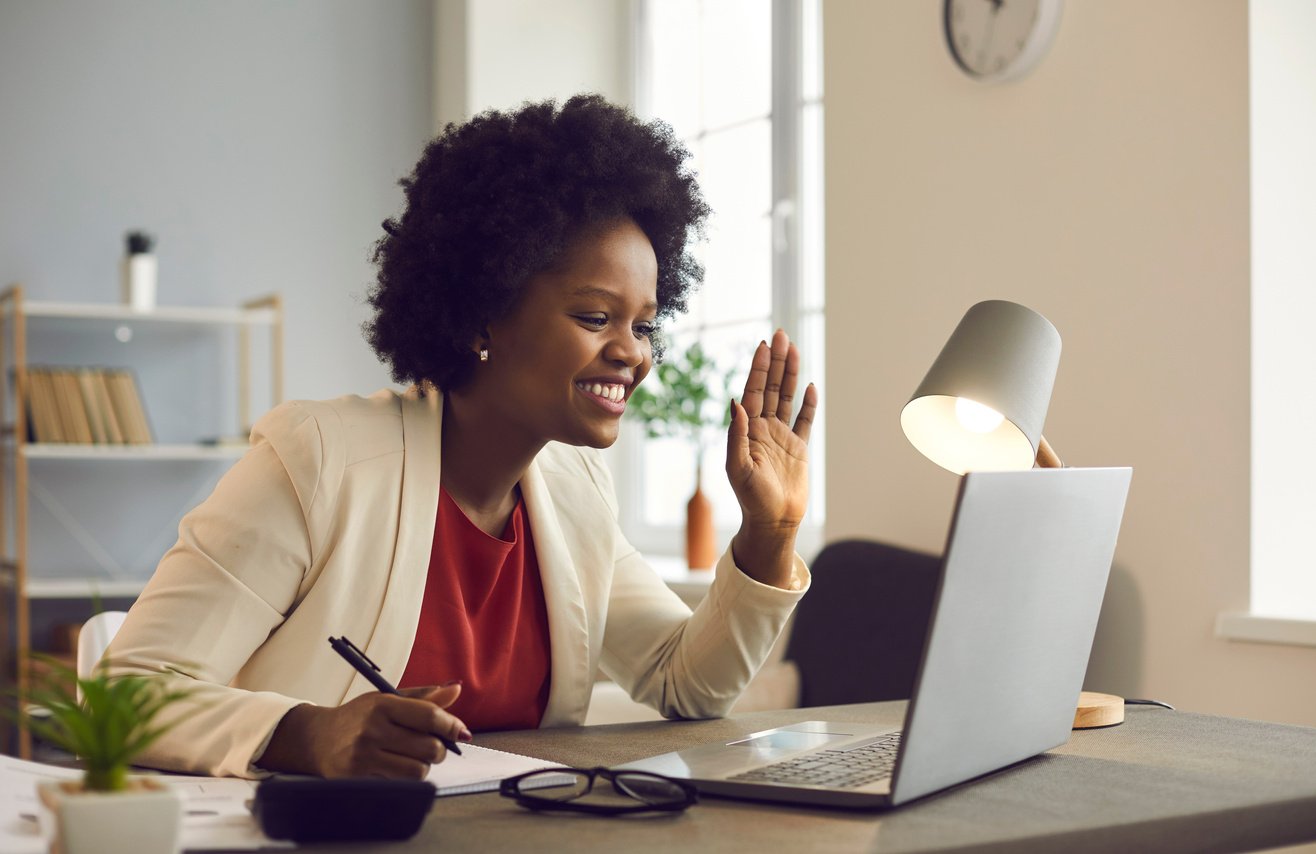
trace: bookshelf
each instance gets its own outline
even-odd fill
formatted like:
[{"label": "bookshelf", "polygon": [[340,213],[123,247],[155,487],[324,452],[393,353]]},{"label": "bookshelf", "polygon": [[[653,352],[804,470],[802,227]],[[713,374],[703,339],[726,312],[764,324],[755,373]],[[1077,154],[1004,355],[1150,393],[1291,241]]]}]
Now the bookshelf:
[{"label": "bookshelf", "polygon": [[[206,495],[221,475],[246,450],[243,440],[255,417],[283,399],[283,309],[280,295],[270,295],[232,307],[163,306],[143,312],[124,305],[27,300],[18,284],[0,291],[0,539],[0,672],[22,700],[30,677],[24,664],[41,639],[33,637],[33,606],[74,607],[83,602],[88,616],[93,599],[135,599],[175,535],[178,518]],[[56,441],[36,441],[38,408],[47,438],[56,410],[66,415],[69,398],[56,400],[33,379],[41,370],[49,374],[129,375],[147,420],[146,433],[131,443],[127,431],[98,430],[88,443],[85,432],[55,430]],[[83,386],[83,420],[110,417],[109,397],[96,395],[94,382]],[[25,730],[18,732],[18,755],[30,756],[30,738]]]}]

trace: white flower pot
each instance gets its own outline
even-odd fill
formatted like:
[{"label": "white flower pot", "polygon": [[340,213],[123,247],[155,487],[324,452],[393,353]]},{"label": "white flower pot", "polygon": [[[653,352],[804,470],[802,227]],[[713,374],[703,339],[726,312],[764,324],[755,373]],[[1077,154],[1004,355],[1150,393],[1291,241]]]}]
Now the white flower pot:
[{"label": "white flower pot", "polygon": [[174,788],[146,778],[131,780],[132,789],[116,792],[93,792],[83,790],[80,782],[46,782],[38,785],[38,796],[42,807],[40,821],[52,854],[177,854],[180,850],[182,803],[180,794]]}]

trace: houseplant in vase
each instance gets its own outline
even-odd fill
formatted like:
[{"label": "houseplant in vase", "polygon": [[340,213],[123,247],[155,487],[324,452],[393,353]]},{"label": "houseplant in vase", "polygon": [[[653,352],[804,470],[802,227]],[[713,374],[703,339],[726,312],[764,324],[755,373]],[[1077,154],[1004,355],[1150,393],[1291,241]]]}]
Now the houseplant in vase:
[{"label": "houseplant in vase", "polygon": [[178,791],[149,777],[128,775],[131,762],[174,724],[158,722],[162,712],[189,697],[188,691],[172,687],[159,676],[110,675],[108,662],[103,661],[85,678],[57,660],[42,657],[48,669],[24,699],[38,712],[24,715],[24,724],[39,738],[78,757],[85,772],[81,780],[50,781],[37,784],[43,830],[56,854],[82,854],[86,852],[130,851],[136,854],[173,854],[180,849],[182,807]]},{"label": "houseplant in vase", "polygon": [[714,428],[726,429],[730,423],[730,371],[722,372],[697,341],[681,352],[657,364],[650,378],[633,392],[629,404],[630,410],[645,426],[649,438],[675,437],[691,442],[695,450],[695,488],[687,505],[686,544],[687,565],[691,568],[711,568],[717,557],[717,547],[711,503],[700,487],[703,455]]}]

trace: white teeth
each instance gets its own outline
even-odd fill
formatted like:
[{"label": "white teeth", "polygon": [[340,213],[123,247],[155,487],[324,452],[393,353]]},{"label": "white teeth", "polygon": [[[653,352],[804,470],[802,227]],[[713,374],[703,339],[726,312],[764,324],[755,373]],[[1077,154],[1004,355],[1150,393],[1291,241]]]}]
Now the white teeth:
[{"label": "white teeth", "polygon": [[621,402],[625,397],[625,387],[619,384],[583,383],[576,383],[577,387],[586,392],[609,400],[613,402]]}]

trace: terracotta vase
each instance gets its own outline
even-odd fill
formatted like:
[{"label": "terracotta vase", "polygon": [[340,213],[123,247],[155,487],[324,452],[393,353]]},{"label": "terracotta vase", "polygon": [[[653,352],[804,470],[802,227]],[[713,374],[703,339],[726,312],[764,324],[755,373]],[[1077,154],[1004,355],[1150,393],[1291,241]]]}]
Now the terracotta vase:
[{"label": "terracotta vase", "polygon": [[702,493],[700,486],[700,477],[697,470],[695,490],[687,505],[686,540],[686,554],[687,564],[690,569],[712,569],[717,558],[716,539],[711,501]]}]

